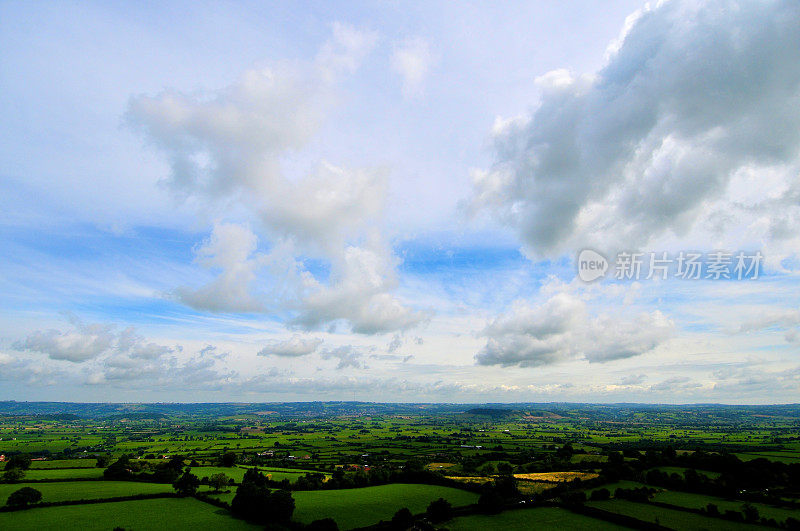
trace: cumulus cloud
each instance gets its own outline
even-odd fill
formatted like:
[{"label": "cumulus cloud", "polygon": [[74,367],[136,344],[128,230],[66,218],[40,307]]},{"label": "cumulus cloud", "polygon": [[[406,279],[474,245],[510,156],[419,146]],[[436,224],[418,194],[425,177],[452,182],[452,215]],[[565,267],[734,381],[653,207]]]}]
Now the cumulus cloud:
[{"label": "cumulus cloud", "polygon": [[321,353],[321,358],[327,360],[334,359],[339,361],[336,367],[337,370],[348,368],[362,369],[360,368],[367,368],[363,361],[364,353],[362,348],[347,345],[327,350]]},{"label": "cumulus cloud", "polygon": [[[262,312],[280,310],[294,313],[293,325],[309,329],[346,322],[354,332],[368,334],[405,329],[423,321],[424,315],[409,308],[390,292],[398,286],[395,271],[397,261],[379,231],[387,190],[387,173],[381,169],[340,167],[322,160],[313,171],[293,176],[286,168],[286,159],[303,148],[318,130],[325,112],[332,104],[339,75],[356,70],[376,41],[377,34],[334,23],[332,38],[323,45],[314,61],[247,71],[235,84],[209,94],[183,94],[172,91],[132,98],[128,112],[129,120],[166,155],[172,166],[166,184],[180,196],[224,209],[244,206],[255,217],[269,253],[258,251],[258,236],[248,227],[232,223],[217,223],[209,239],[196,250],[198,264],[219,272],[213,282],[198,288],[180,287],[171,294],[181,302],[199,310],[219,312]],[[304,258],[318,258],[330,264],[330,276],[319,280],[305,268]],[[262,269],[272,278],[265,282]]]},{"label": "cumulus cloud", "polygon": [[696,389],[703,385],[694,381],[690,378],[685,376],[676,376],[664,380],[656,384],[652,385],[648,388],[652,391],[661,391],[674,392],[676,391]]},{"label": "cumulus cloud", "polygon": [[374,47],[379,37],[377,32],[357,29],[349,25],[334,21],[332,25],[332,38],[323,45],[318,54],[316,59],[318,66],[324,70],[328,75],[335,75],[340,72],[349,73],[355,72]]},{"label": "cumulus cloud", "polygon": [[27,336],[24,340],[16,342],[13,346],[16,350],[38,352],[48,355],[51,359],[68,361],[77,363],[92,359],[110,350],[115,343],[117,338],[113,325],[101,324],[85,324],[76,319],[72,319],[72,330],[62,331],[52,329],[36,331]]},{"label": "cumulus cloud", "polygon": [[211,283],[196,289],[181,286],[172,293],[176,299],[196,309],[218,311],[256,312],[264,309],[264,305],[253,296],[251,290],[257,272],[265,263],[262,256],[254,256],[257,246],[258,237],[246,227],[231,223],[215,225],[209,239],[195,250],[195,260],[205,268],[221,271]]},{"label": "cumulus cloud", "polygon": [[590,316],[585,301],[571,293],[557,293],[540,305],[531,306],[524,302],[516,302],[509,312],[495,319],[482,333],[488,340],[476,357],[477,364],[528,367],[543,366],[577,358],[600,363],[618,359],[628,358],[649,352],[664,342],[673,334],[674,324],[659,311],[643,312],[631,319],[613,315]]},{"label": "cumulus cloud", "polygon": [[[743,2],[716,0],[701,3],[681,0],[651,4],[630,18],[622,36],[609,51],[607,63],[596,75],[574,75],[561,69],[538,78],[542,100],[530,116],[496,122],[494,133],[496,163],[491,169],[475,171],[471,211],[485,211],[517,232],[531,256],[552,256],[583,245],[621,248],[643,245],[659,236],[685,235],[693,230],[713,230],[715,220],[741,221],[754,240],[792,234],[792,230],[776,230],[780,227],[799,227],[800,213],[797,203],[800,138],[800,66],[795,52],[800,46],[800,4],[785,1]],[[757,184],[768,174],[779,182],[776,186],[762,187]],[[742,238],[728,227],[721,229],[733,238]]]},{"label": "cumulus cloud", "polygon": [[276,341],[272,341],[257,353],[260,356],[298,357],[301,357],[314,353],[323,343],[322,339],[314,337],[306,337],[295,334],[289,340]]},{"label": "cumulus cloud", "polygon": [[396,287],[395,260],[389,251],[380,245],[360,247],[349,246],[341,257],[332,263],[331,280],[326,286],[314,281],[309,293],[303,300],[300,314],[293,320],[296,325],[311,329],[343,319],[349,322],[354,333],[374,334],[411,328],[423,322],[428,316],[423,312],[413,310],[389,293]]},{"label": "cumulus cloud", "polygon": [[635,375],[628,375],[624,377],[619,381],[619,385],[624,386],[629,386],[642,384],[647,377],[643,374],[639,374]]},{"label": "cumulus cloud", "polygon": [[407,39],[396,46],[391,59],[391,65],[394,71],[400,75],[403,83],[402,88],[404,97],[413,97],[421,94],[424,87],[424,82],[431,69],[435,65],[436,59],[430,50],[428,43],[420,37]]},{"label": "cumulus cloud", "polygon": [[19,351],[29,351],[45,354],[52,359],[80,363],[106,355],[127,357],[135,362],[156,359],[173,352],[173,348],[152,342],[137,334],[134,328],[129,327],[119,332],[113,324],[85,323],[74,317],[70,317],[71,328],[63,331],[54,329],[34,331],[23,340],[15,342],[12,347]]}]

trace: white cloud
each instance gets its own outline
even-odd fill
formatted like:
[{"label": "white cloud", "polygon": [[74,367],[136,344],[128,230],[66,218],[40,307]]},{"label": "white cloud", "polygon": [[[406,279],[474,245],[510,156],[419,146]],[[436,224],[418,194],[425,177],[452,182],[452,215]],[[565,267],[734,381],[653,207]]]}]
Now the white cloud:
[{"label": "white cloud", "polygon": [[15,342],[13,346],[16,350],[42,353],[55,360],[63,360],[75,363],[86,362],[103,356],[128,358],[133,363],[139,363],[149,360],[154,360],[173,352],[174,348],[152,342],[137,334],[133,327],[129,327],[119,332],[113,324],[85,323],[75,317],[70,316],[71,329],[63,331],[54,329],[34,331],[23,340]]},{"label": "white cloud", "polygon": [[[221,271],[212,282],[199,288],[181,287],[172,296],[195,309],[218,312],[261,312],[279,310],[294,313],[293,324],[309,329],[345,322],[354,332],[369,334],[409,328],[421,322],[425,315],[409,308],[390,292],[397,288],[396,260],[380,232],[380,219],[384,211],[387,188],[387,172],[376,169],[348,169],[321,161],[315,171],[305,175],[289,175],[284,165],[286,158],[303,148],[318,129],[324,111],[330,107],[338,74],[354,71],[374,44],[377,35],[335,23],[332,40],[323,45],[314,63],[247,71],[237,83],[207,95],[188,95],[166,92],[156,96],[141,96],[131,100],[128,116],[166,154],[173,168],[167,182],[175,192],[202,203],[233,211],[242,204],[257,218],[270,253],[258,252],[258,236],[250,229],[234,223],[217,223],[209,240],[196,250],[198,264]],[[330,279],[320,280],[305,268],[303,258],[319,258],[330,264]],[[267,280],[258,273],[262,268],[272,276]]]},{"label": "white cloud", "polygon": [[420,37],[407,39],[395,47],[391,60],[392,69],[402,77],[403,85],[403,96],[408,97],[419,96],[423,91],[425,79],[436,62],[436,57],[431,53],[429,43]]},{"label": "white cloud", "polygon": [[172,295],[178,300],[196,309],[215,311],[257,312],[264,310],[264,304],[255,298],[251,293],[258,269],[265,264],[263,256],[255,256],[258,239],[248,228],[235,224],[216,224],[210,238],[195,250],[196,262],[207,268],[220,270],[220,274],[210,283],[197,289],[182,287],[176,289]]},{"label": "white cloud", "polygon": [[[562,69],[540,77],[541,102],[530,117],[497,123],[494,134],[496,163],[492,169],[474,171],[473,212],[485,211],[517,232],[531,256],[551,256],[588,245],[616,249],[642,246],[656,238],[676,235],[681,238],[695,231],[714,234],[717,242],[734,245],[791,235],[800,225],[800,210],[796,205],[800,144],[800,66],[794,52],[800,45],[800,7],[794,3],[778,1],[735,3],[722,0],[699,3],[691,1],[658,2],[629,19],[625,34],[610,50],[607,64],[594,76],[573,76]],[[730,183],[750,177],[749,191],[758,198],[754,204],[744,204]],[[782,186],[768,186],[773,197],[764,196],[758,174],[777,173]],[[719,220],[729,220],[720,229]]]},{"label": "white cloud", "polygon": [[114,345],[117,338],[113,326],[105,324],[84,324],[76,319],[72,319],[73,329],[66,331],[52,330],[54,329],[36,331],[29,335],[25,339],[14,344],[14,349],[22,351],[30,351],[43,353],[55,360],[64,360],[78,363],[95,358],[109,351]]},{"label": "white cloud", "polygon": [[272,341],[258,352],[258,356],[300,357],[314,353],[323,342],[322,339],[314,337],[305,337],[295,334],[290,339],[281,341]]},{"label": "white cloud", "polygon": [[331,281],[327,286],[316,284],[309,295],[303,300],[300,314],[293,322],[298,325],[310,329],[333,323],[340,319],[347,320],[355,333],[374,334],[407,329],[418,325],[428,317],[425,313],[411,309],[389,293],[396,287],[397,281],[394,271],[395,259],[388,250],[378,243],[367,247],[347,247],[343,255],[332,264]]},{"label": "white cloud", "polygon": [[327,350],[320,354],[324,360],[334,359],[338,360],[337,370],[348,368],[353,368],[358,369],[367,368],[363,361],[364,353],[362,348],[347,345]]},{"label": "white cloud", "polygon": [[332,38],[322,46],[316,58],[317,64],[328,76],[334,76],[340,72],[347,73],[355,72],[374,47],[379,37],[377,32],[360,30],[349,25],[334,21],[332,25]]},{"label": "white cloud", "polygon": [[488,340],[476,357],[478,364],[529,367],[549,365],[578,358],[593,362],[602,362],[633,357],[651,351],[671,337],[674,327],[673,323],[658,311],[640,313],[631,319],[619,314],[591,317],[584,300],[570,293],[562,292],[554,295],[543,303],[533,307],[524,302],[517,301],[508,313],[495,319],[482,333]]}]

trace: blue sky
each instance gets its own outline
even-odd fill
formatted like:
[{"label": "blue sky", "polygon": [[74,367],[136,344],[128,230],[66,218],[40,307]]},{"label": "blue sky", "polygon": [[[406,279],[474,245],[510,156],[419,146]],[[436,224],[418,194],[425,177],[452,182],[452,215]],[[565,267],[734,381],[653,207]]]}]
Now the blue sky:
[{"label": "blue sky", "polygon": [[[0,400],[307,400],[488,401],[797,402],[800,396],[798,279],[800,132],[800,7],[789,1],[746,2],[717,0],[700,2],[340,3],[190,2],[115,4],[95,2],[0,2],[0,249]],[[759,279],[721,280],[613,279],[618,252],[701,252],[704,261],[717,250],[763,253]],[[578,279],[575,259],[582,249],[594,249],[611,261],[607,277],[588,283]]]}]

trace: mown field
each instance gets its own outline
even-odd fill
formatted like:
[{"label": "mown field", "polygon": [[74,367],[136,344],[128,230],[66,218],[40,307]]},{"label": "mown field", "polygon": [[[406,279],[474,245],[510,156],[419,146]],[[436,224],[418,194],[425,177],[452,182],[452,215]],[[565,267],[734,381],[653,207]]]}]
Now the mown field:
[{"label": "mown field", "polygon": [[477,501],[477,494],[452,488],[417,484],[393,484],[365,488],[324,491],[294,492],[296,502],[295,519],[301,522],[309,523],[314,520],[329,517],[334,519],[343,530],[374,524],[381,520],[390,520],[397,510],[406,507],[413,513],[423,512],[430,502],[441,497],[447,500],[455,507],[472,504]]},{"label": "mown field", "polygon": [[[715,504],[721,513],[727,510],[741,511],[745,502],[741,501],[733,500],[699,494],[670,491],[665,490],[657,493],[653,498],[654,501],[665,503],[677,506],[698,509],[706,508],[708,504]],[[760,517],[773,518],[780,523],[791,517],[798,518],[800,511],[777,507],[759,503],[750,503],[750,505],[758,510]]]},{"label": "mown field", "polygon": [[32,469],[24,472],[24,480],[52,480],[75,479],[94,479],[103,478],[104,468],[62,469],[52,468],[50,469]]},{"label": "mown field", "polygon": [[92,500],[105,498],[169,492],[174,492],[172,485],[151,483],[118,481],[81,481],[77,482],[65,481],[48,483],[43,482],[31,483],[0,484],[0,505],[5,505],[8,498],[11,493],[23,487],[31,487],[41,492],[43,502],[55,502],[81,500]]},{"label": "mown field", "polygon": [[547,531],[613,531],[629,529],[612,523],[573,513],[565,509],[545,507],[541,508],[509,510],[498,515],[472,515],[453,519],[443,524],[451,531],[475,531],[495,529],[499,530],[518,531],[538,530]]},{"label": "mown field", "polygon": [[611,500],[600,502],[589,502],[587,505],[608,511],[633,517],[644,522],[655,523],[674,529],[690,531],[741,530],[751,530],[759,528],[757,526],[714,518],[683,511],[668,509],[647,504],[621,500]]},{"label": "mown field", "polygon": [[158,499],[100,503],[53,507],[35,508],[23,511],[0,513],[0,529],[20,531],[39,531],[43,529],[58,529],[64,531],[109,531],[117,527],[133,530],[152,530],[156,531],[189,530],[203,529],[208,530],[250,530],[263,528],[231,517],[228,512],[192,498],[165,498]]}]

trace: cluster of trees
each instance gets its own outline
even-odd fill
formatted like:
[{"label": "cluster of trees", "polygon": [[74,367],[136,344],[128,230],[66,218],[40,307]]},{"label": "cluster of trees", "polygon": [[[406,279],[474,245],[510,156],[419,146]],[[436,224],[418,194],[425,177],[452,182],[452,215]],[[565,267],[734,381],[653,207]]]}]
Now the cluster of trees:
[{"label": "cluster of trees", "polygon": [[116,461],[107,467],[103,474],[104,478],[108,480],[139,481],[143,481],[159,483],[172,483],[176,481],[184,470],[184,458],[181,456],[175,456],[164,462],[153,466],[148,463],[137,460],[133,460],[130,455],[123,455]]},{"label": "cluster of trees", "polygon": [[295,508],[295,502],[290,492],[285,490],[272,491],[269,487],[269,481],[265,475],[256,468],[247,470],[231,504],[231,511],[236,515],[251,521],[263,524],[275,524],[286,523],[290,520]]},{"label": "cluster of trees", "polygon": [[493,481],[482,486],[478,502],[479,509],[483,512],[489,514],[496,514],[502,511],[507,505],[515,502],[522,497],[517,487],[516,479],[512,476],[499,476]]},{"label": "cluster of trees", "polygon": [[6,466],[2,478],[4,482],[12,483],[21,480],[24,476],[25,471],[31,466],[32,460],[29,454],[16,454],[11,456],[6,463]]},{"label": "cluster of trees", "polygon": [[308,473],[300,477],[294,484],[290,484],[288,480],[277,481],[270,481],[271,487],[295,490],[326,490],[356,488],[394,483],[411,483],[449,486],[464,488],[464,484],[455,482],[436,472],[426,470],[423,463],[416,460],[408,460],[401,469],[377,467],[373,468],[368,473],[362,470],[351,472],[346,472],[342,469],[335,469],[326,482],[324,474],[318,473]]},{"label": "cluster of trees", "polygon": [[[800,483],[800,464],[788,464],[761,458],[748,461],[743,461],[733,454],[724,453],[709,453],[699,450],[692,453],[679,455],[672,447],[660,450],[650,449],[644,452],[629,449],[623,453],[611,452],[608,456],[608,462],[603,465],[602,474],[608,480],[629,479],[671,489],[722,497],[736,498],[785,505],[781,498],[781,489],[790,490]],[[685,474],[667,473],[656,468],[664,466],[687,468]],[[696,472],[698,469],[718,473],[717,477]]]}]

